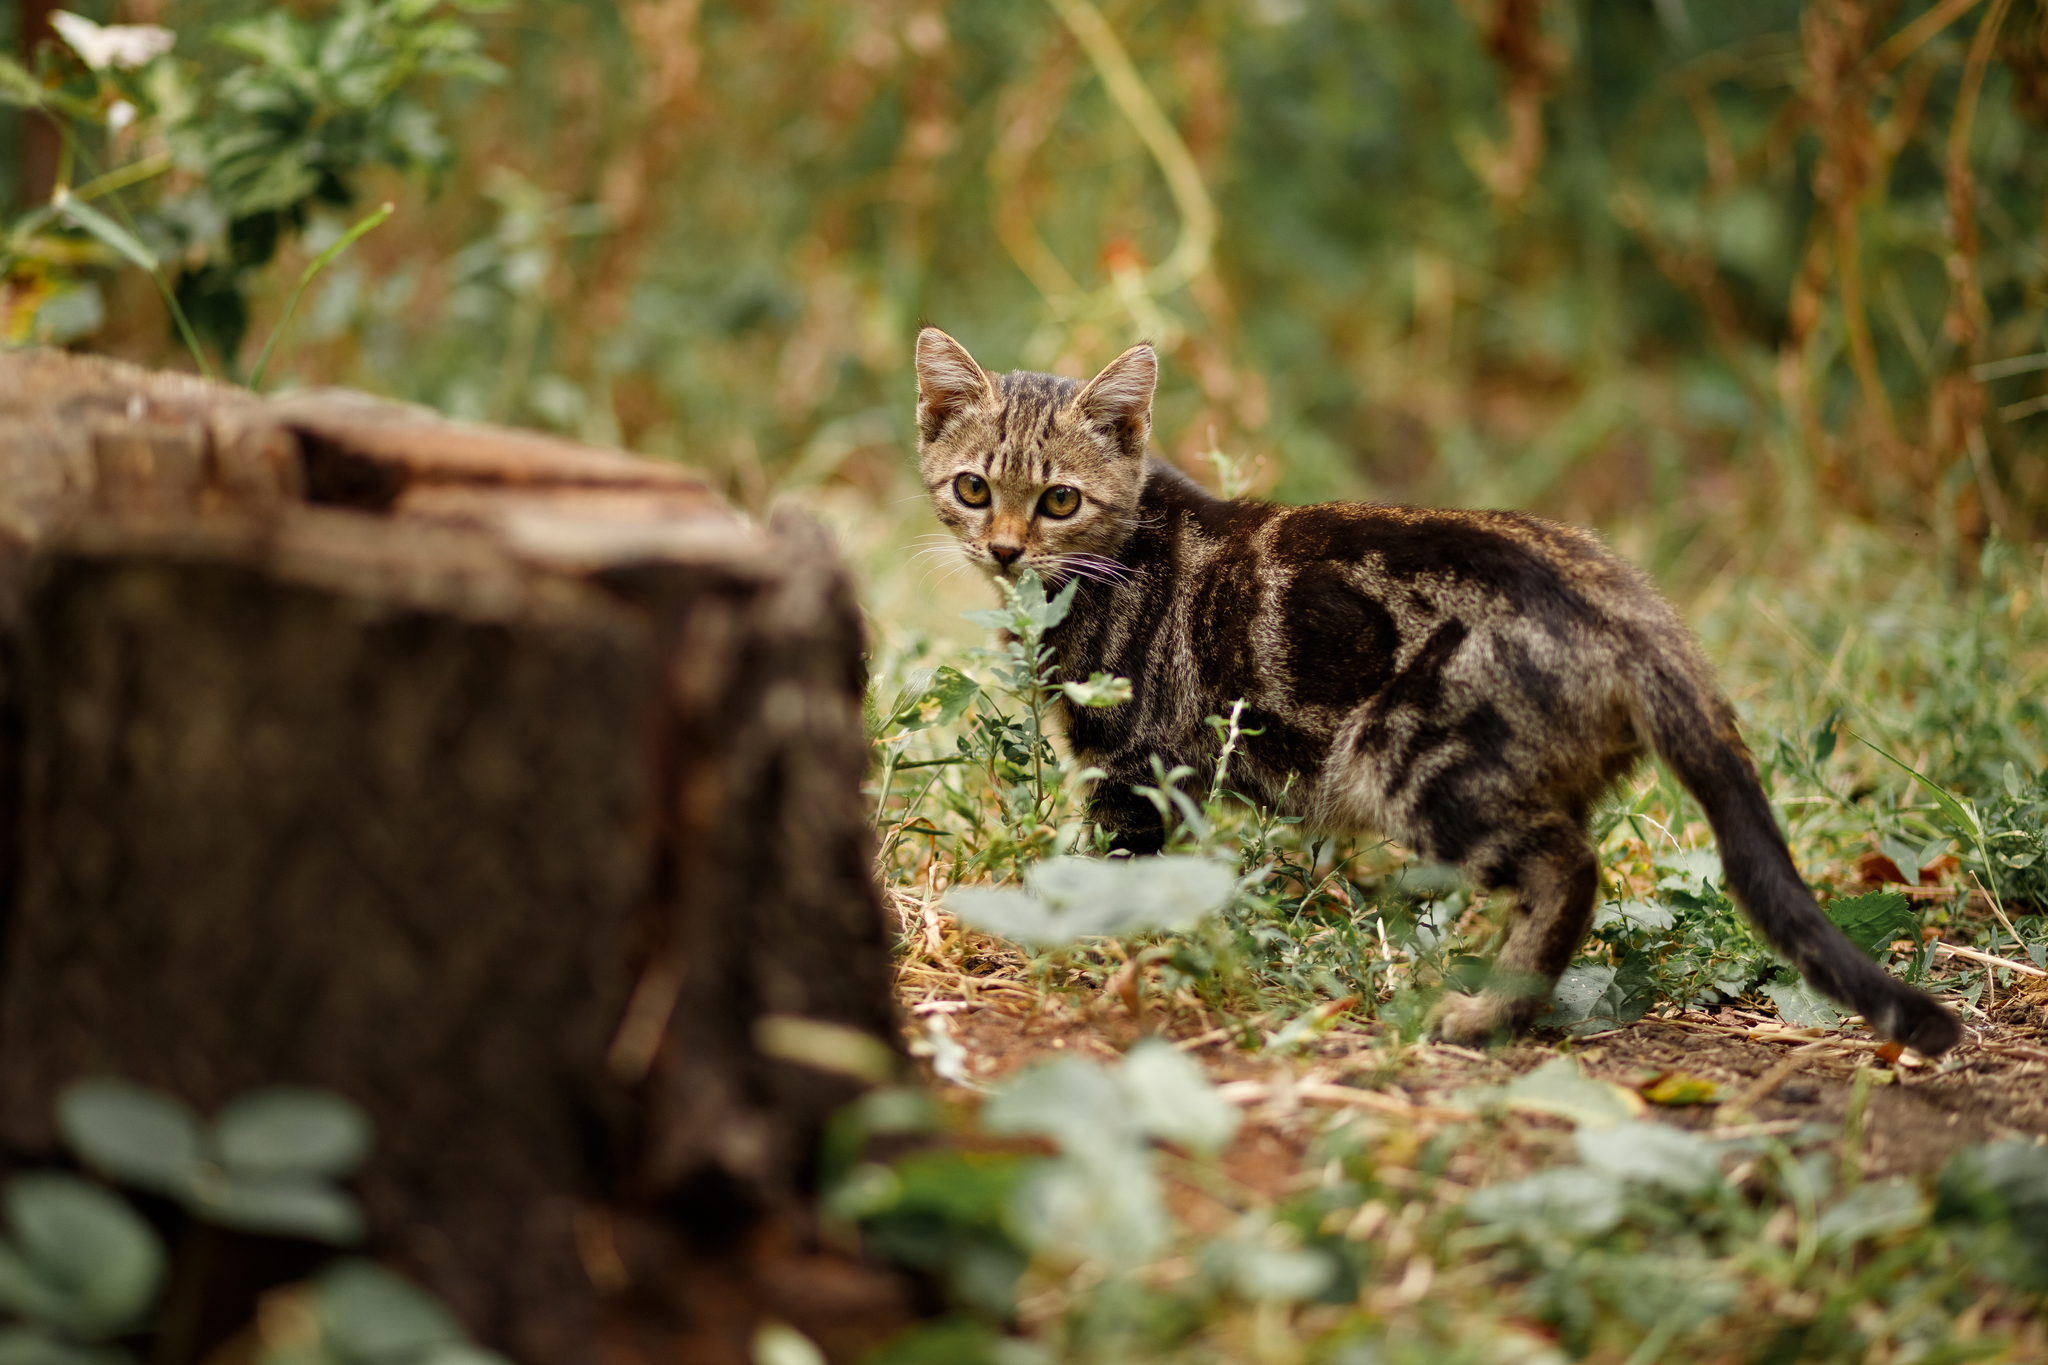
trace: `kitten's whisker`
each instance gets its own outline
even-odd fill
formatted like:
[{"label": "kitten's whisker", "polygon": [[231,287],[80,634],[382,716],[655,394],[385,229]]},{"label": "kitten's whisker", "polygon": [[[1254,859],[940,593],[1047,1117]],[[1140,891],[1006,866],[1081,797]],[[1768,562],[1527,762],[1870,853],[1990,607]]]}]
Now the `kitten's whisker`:
[{"label": "kitten's whisker", "polygon": [[1059,556],[1054,562],[1051,572],[1060,575],[1058,582],[1062,584],[1076,576],[1090,581],[1121,585],[1132,577],[1132,570],[1121,562],[1101,556],[1078,552]]},{"label": "kitten's whisker", "polygon": [[962,573],[975,567],[975,562],[964,547],[956,541],[950,545],[932,548],[918,553],[933,556],[936,562],[926,572],[919,584],[920,590],[924,589],[931,576],[944,568],[948,571],[941,585],[950,583]]}]

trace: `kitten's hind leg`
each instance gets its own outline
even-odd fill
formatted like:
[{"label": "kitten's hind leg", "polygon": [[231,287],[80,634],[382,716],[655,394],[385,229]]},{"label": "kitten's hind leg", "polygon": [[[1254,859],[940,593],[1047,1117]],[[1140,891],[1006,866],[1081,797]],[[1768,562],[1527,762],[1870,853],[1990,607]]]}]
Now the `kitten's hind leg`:
[{"label": "kitten's hind leg", "polygon": [[1585,935],[1597,898],[1598,862],[1584,831],[1571,821],[1556,817],[1518,832],[1511,850],[1475,870],[1486,887],[1514,891],[1507,936],[1479,995],[1451,994],[1439,1002],[1430,1019],[1430,1034],[1447,1041],[1474,1047],[1521,1033],[1548,1010],[1557,981]]}]

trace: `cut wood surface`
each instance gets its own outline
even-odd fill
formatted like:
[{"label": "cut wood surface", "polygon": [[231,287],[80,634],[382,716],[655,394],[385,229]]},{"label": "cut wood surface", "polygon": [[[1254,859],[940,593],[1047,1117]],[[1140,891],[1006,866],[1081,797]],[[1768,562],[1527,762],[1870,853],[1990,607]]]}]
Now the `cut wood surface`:
[{"label": "cut wood surface", "polygon": [[[758,1313],[852,1342],[896,1311],[888,1286],[808,1250],[812,1158],[822,1122],[860,1083],[757,1051],[754,1024],[771,1013],[825,1021],[893,1042],[887,951],[860,806],[862,647],[857,607],[823,533],[797,516],[749,525],[682,468],[334,391],[264,401],[237,390],[55,352],[0,355],[0,835],[6,904],[0,978],[0,1140],[16,1169],[58,1159],[53,1098],[74,1079],[109,1074],[174,1092],[207,1113],[238,1093],[275,1082],[322,1086],[358,1102],[378,1123],[378,1150],[356,1184],[374,1228],[367,1250],[444,1297],[481,1339],[523,1361],[738,1359]],[[242,1325],[265,1257],[244,1247],[248,1282],[197,1289],[151,1358],[195,1361]]]}]

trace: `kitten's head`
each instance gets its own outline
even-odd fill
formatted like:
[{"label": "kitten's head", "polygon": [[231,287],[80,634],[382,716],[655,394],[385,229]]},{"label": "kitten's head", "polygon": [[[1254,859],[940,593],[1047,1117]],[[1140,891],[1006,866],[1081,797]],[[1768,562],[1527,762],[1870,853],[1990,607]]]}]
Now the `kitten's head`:
[{"label": "kitten's head", "polygon": [[1135,527],[1158,363],[1150,345],[1132,346],[1087,384],[1028,371],[992,376],[952,337],[928,326],[916,340],[920,469],[940,521],[957,537],[968,560],[1004,578],[1028,566],[1054,585],[1076,575],[1117,579],[1123,573],[1115,558]]}]

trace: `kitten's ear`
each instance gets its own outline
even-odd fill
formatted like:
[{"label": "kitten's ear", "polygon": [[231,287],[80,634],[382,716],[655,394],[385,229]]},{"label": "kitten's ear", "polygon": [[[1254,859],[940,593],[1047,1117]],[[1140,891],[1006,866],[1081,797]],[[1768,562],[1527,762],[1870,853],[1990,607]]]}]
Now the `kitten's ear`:
[{"label": "kitten's ear", "polygon": [[916,416],[922,440],[933,441],[956,411],[974,403],[996,399],[994,382],[960,343],[936,327],[925,327],[918,334],[915,355],[919,394]]},{"label": "kitten's ear", "polygon": [[1140,344],[1125,351],[1089,382],[1074,399],[1074,406],[1099,428],[1116,439],[1124,453],[1135,457],[1143,454],[1149,435],[1151,403],[1157,378],[1157,357],[1150,344]]}]

